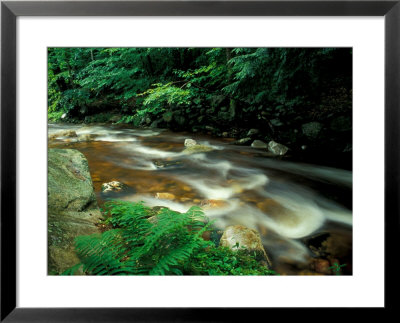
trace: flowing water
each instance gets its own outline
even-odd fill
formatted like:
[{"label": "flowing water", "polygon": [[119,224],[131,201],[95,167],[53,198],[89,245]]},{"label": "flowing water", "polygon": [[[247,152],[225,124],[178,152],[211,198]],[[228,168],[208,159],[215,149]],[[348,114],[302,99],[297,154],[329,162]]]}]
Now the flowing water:
[{"label": "flowing water", "polygon": [[[260,233],[265,247],[271,258],[277,272],[283,274],[296,274],[309,273],[310,264],[314,255],[306,241],[311,236],[328,233],[332,236],[333,249],[338,251],[336,257],[347,262],[345,274],[351,274],[352,234],[352,172],[350,171],[288,161],[281,158],[272,158],[266,151],[243,146],[232,145],[233,138],[216,139],[209,136],[184,133],[176,133],[160,129],[139,129],[119,128],[111,126],[93,126],[49,124],[49,135],[62,130],[75,130],[78,136],[85,134],[97,135],[93,141],[81,142],[76,138],[60,138],[49,142],[49,147],[66,148],[76,148],[87,157],[96,194],[100,204],[104,203],[101,188],[102,183],[116,180],[129,186],[134,190],[120,198],[132,201],[143,201],[150,206],[165,206],[180,212],[185,212],[191,205],[205,205],[204,210],[205,214],[212,219],[216,219],[215,225],[221,230],[230,225],[239,224],[255,229]],[[211,145],[215,150],[205,153],[183,154],[185,138],[191,138],[202,144]],[[156,199],[156,193],[169,193],[174,195],[172,199]]]}]

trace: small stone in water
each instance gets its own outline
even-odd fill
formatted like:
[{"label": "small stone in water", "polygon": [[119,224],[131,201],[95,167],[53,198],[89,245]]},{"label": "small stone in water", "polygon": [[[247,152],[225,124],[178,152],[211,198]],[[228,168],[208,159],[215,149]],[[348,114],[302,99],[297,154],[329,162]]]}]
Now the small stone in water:
[{"label": "small stone in water", "polygon": [[175,199],[175,195],[174,195],[170,193],[164,192],[160,192],[162,193],[157,193],[155,194],[155,198],[160,199],[174,200]]},{"label": "small stone in water", "polygon": [[102,192],[105,192],[118,191],[122,190],[124,185],[121,183],[117,181],[113,181],[108,183],[103,183],[102,186]]},{"label": "small stone in water", "polygon": [[226,207],[228,205],[225,201],[221,200],[215,200],[211,199],[209,200],[202,200],[201,202],[201,206],[204,208],[215,208]]}]

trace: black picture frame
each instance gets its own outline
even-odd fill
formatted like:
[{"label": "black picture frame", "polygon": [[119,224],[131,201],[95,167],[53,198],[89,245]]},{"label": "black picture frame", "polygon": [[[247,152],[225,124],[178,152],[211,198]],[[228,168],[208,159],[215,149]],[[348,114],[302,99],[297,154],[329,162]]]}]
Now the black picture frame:
[{"label": "black picture frame", "polygon": [[[210,309],[188,308],[16,308],[17,291],[16,286],[16,169],[16,53],[16,20],[18,16],[384,16],[385,22],[385,306],[372,312],[367,309],[369,318],[378,318],[382,321],[382,312],[395,311],[397,304],[394,291],[399,285],[396,262],[398,257],[398,244],[395,239],[399,234],[399,193],[400,147],[399,143],[400,95],[400,0],[390,1],[383,0],[379,1],[275,1],[261,0],[257,1],[85,1],[74,2],[44,1],[1,1],[1,283],[1,322],[142,322],[237,321],[243,312],[250,311],[251,317],[265,316],[271,317],[270,311],[277,311],[281,314],[304,310],[304,308],[234,308],[216,308]],[[337,314],[328,314],[338,309],[325,308],[324,321]],[[347,313],[354,309],[346,309]],[[336,316],[336,321],[342,317]]]}]

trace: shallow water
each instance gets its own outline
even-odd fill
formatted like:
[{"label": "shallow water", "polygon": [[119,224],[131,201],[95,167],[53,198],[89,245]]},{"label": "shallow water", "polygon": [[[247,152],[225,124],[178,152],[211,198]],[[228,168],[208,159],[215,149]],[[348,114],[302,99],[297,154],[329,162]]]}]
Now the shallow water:
[{"label": "shallow water", "polygon": [[[314,256],[303,241],[308,237],[323,232],[332,233],[341,249],[341,257],[347,261],[345,274],[351,273],[352,216],[352,172],[343,170],[273,158],[264,150],[259,150],[248,147],[231,145],[232,139],[217,139],[203,135],[172,132],[160,129],[131,129],[108,126],[92,126],[49,124],[49,135],[62,130],[75,130],[78,136],[84,134],[92,134],[99,135],[91,142],[80,142],[75,138],[62,138],[49,142],[49,147],[78,149],[87,157],[96,193],[100,204],[102,205],[101,184],[115,180],[125,183],[134,189],[134,193],[122,197],[131,201],[143,201],[150,206],[162,205],[184,213],[191,205],[200,205],[205,200],[214,200],[214,207],[204,208],[205,214],[216,221],[216,225],[222,230],[228,225],[241,224],[257,230],[261,234],[264,245],[271,258],[277,272],[283,274],[296,274],[309,273],[311,260]],[[185,138],[193,138],[199,143],[213,146],[215,150],[208,152],[189,155],[183,153]],[[155,199],[155,193],[168,192],[176,197],[172,200]]]}]

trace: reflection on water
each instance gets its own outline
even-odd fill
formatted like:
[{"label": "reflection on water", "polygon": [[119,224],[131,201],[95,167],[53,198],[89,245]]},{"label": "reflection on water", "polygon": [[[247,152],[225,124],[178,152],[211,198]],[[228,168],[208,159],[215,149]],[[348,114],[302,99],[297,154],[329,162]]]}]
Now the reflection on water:
[{"label": "reflection on water", "polygon": [[[115,180],[125,183],[134,189],[134,193],[124,196],[126,200],[143,201],[150,206],[162,205],[183,213],[192,205],[200,205],[205,200],[214,201],[212,207],[204,207],[205,214],[211,218],[216,219],[216,226],[222,229],[228,225],[241,224],[257,230],[261,233],[265,247],[272,257],[276,271],[290,274],[295,273],[293,268],[301,269],[304,264],[310,261],[311,253],[303,242],[303,238],[322,232],[333,232],[348,243],[347,249],[351,255],[352,219],[351,205],[352,187],[352,173],[348,171],[313,165],[296,163],[268,157],[268,153],[248,147],[231,145],[229,139],[215,139],[204,136],[197,136],[160,130],[144,129],[126,129],[104,126],[58,125],[49,125],[49,135],[64,130],[75,130],[78,137],[62,138],[49,142],[49,147],[68,148],[78,149],[87,157],[97,197],[102,204],[101,184]],[[183,153],[185,138],[192,138],[201,143],[213,146],[214,151],[189,155]],[[173,194],[173,199],[155,199],[155,193],[166,192]],[[79,141],[79,135],[96,134],[94,141],[83,142]]]}]

